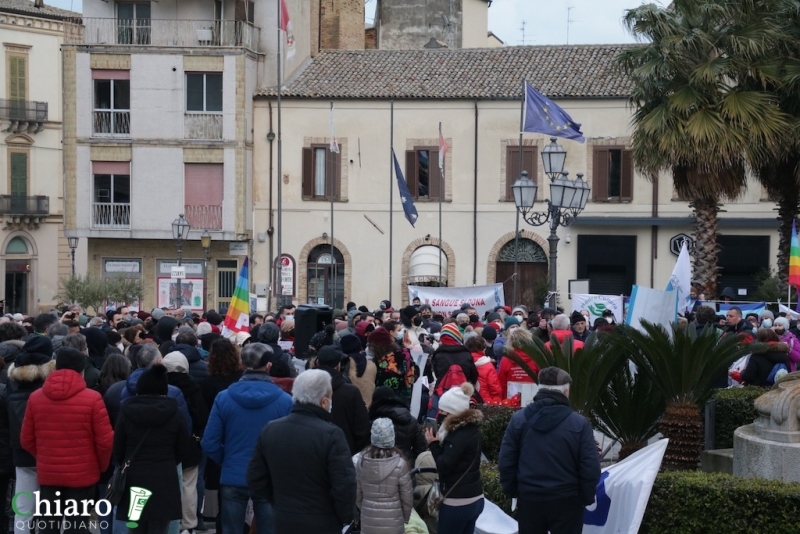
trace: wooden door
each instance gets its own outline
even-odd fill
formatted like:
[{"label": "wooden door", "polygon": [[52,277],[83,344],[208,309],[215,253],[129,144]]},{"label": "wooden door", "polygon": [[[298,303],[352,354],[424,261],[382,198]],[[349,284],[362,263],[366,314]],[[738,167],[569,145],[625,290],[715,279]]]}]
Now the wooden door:
[{"label": "wooden door", "polygon": [[503,283],[506,304],[512,307],[519,304],[524,304],[532,311],[542,306],[541,295],[537,295],[537,291],[543,284],[546,288],[548,276],[547,264],[542,262],[530,263],[518,262],[517,267],[518,278],[517,285],[517,302],[513,303],[514,267],[514,262],[496,262],[496,283]]}]

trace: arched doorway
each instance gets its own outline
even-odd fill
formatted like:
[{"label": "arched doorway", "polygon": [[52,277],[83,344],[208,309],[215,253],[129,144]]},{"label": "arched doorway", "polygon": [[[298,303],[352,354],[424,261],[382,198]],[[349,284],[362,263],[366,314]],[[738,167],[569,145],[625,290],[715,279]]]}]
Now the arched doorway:
[{"label": "arched doorway", "polygon": [[519,238],[517,254],[518,273],[517,288],[517,302],[511,303],[513,299],[515,240],[508,241],[499,251],[496,258],[496,283],[503,283],[506,303],[514,305],[519,304],[524,304],[530,309],[535,309],[541,305],[543,297],[547,294],[548,274],[548,256],[539,244],[529,238]]},{"label": "arched doorway", "polygon": [[31,250],[25,239],[19,236],[15,236],[7,243],[4,251],[5,257],[5,313],[20,313],[27,314],[30,301],[29,299],[32,287],[31,278]]},{"label": "arched doorway", "polygon": [[[337,247],[331,247],[331,245],[318,245],[309,252],[307,264],[307,302],[317,304],[326,304],[332,307],[342,309],[344,306],[345,282],[345,266],[344,257]],[[333,248],[333,257],[330,253]]]}]

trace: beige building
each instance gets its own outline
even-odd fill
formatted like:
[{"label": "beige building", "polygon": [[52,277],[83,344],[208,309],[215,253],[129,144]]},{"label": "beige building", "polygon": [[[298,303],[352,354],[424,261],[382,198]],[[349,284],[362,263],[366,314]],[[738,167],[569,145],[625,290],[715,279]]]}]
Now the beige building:
[{"label": "beige building", "polygon": [[[525,78],[567,111],[582,127],[586,143],[558,140],[568,153],[565,169],[573,176],[582,172],[592,192],[585,210],[571,227],[558,229],[558,285],[561,304],[567,306],[569,280],[587,280],[592,293],[629,294],[632,284],[664,288],[677,258],[669,249],[674,236],[693,233],[690,207],[676,196],[667,173],[652,184],[631,167],[629,82],[614,69],[613,60],[623,45],[582,46],[505,47],[479,50],[410,50],[324,51],[317,56],[283,88],[283,164],[281,177],[273,164],[278,146],[267,135],[275,129],[275,89],[267,86],[256,94],[254,108],[253,180],[255,284],[268,285],[299,303],[324,302],[340,307],[349,300],[374,306],[387,297],[396,305],[407,302],[407,282],[466,286],[505,282],[506,303],[511,301],[516,212],[510,186],[518,176],[521,79]],[[754,288],[753,274],[762,268],[774,266],[778,243],[773,206],[754,182],[740,201],[726,205],[720,221],[720,287],[730,285],[747,293]],[[533,227],[521,221],[518,302],[537,307],[548,277],[548,226]],[[539,155],[550,140],[541,134],[524,134],[523,167],[539,184],[538,210],[544,212],[549,191]],[[395,151],[420,215],[414,228],[404,219],[396,183],[390,177],[390,146]],[[277,252],[275,220],[277,181],[283,182],[282,278],[268,268]],[[451,148],[446,157],[444,188],[438,188],[438,123]],[[330,152],[330,103],[335,104],[334,123],[340,154]],[[446,260],[442,270],[429,258],[438,256],[440,245]],[[438,218],[440,197],[443,223],[440,244]]]},{"label": "beige building", "polygon": [[[60,47],[63,43],[65,19],[79,14],[46,6],[37,6],[29,0],[0,0],[0,32],[3,50],[0,56],[0,197],[0,280],[0,297],[5,303],[5,311],[32,314],[52,308],[58,301],[59,279],[71,273],[71,251],[63,231],[62,115]],[[78,245],[76,257],[78,271],[85,270],[86,240]]]}]

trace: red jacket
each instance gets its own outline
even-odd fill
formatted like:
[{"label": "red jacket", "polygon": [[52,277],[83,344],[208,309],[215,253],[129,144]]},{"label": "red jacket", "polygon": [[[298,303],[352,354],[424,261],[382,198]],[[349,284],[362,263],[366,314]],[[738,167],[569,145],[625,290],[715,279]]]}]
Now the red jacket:
[{"label": "red jacket", "polygon": [[[504,357],[501,361],[498,377],[501,388],[501,395],[502,399],[508,398],[508,382],[515,382],[534,383],[534,379],[529,376],[520,366],[513,362],[508,357]],[[521,349],[513,349],[515,354],[518,356],[538,375],[539,369],[538,365],[526,354]]]},{"label": "red jacket", "polygon": [[[582,349],[584,347],[584,343],[582,341],[574,339],[571,330],[553,330],[550,334],[556,336],[560,345],[563,347],[565,339],[568,337],[572,338],[572,347],[573,355],[578,349]],[[544,345],[549,351],[551,346],[551,342],[549,341]]]},{"label": "red jacket", "polygon": [[478,373],[479,393],[485,403],[499,403],[501,399],[501,386],[491,359],[482,352],[473,352],[472,355]]},{"label": "red jacket", "polygon": [[35,457],[37,464],[37,478],[41,485],[77,488],[91,486],[99,481],[101,473],[107,469],[110,461],[114,435],[102,396],[98,392],[87,389],[84,378],[74,370],[63,369],[52,372],[45,381],[43,387],[32,394],[28,402],[20,438],[22,447]]}]

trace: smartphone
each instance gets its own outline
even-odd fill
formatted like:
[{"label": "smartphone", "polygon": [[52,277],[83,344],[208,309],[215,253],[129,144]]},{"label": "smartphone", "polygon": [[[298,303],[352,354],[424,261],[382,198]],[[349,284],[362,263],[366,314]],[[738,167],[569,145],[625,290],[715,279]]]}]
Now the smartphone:
[{"label": "smartphone", "polygon": [[435,418],[426,418],[425,425],[427,428],[431,428],[434,433],[438,433],[438,429],[439,425]]}]

